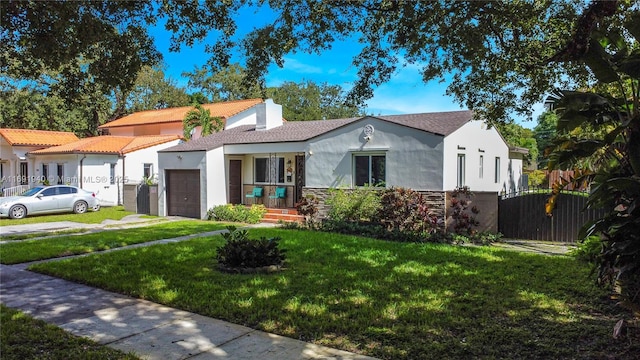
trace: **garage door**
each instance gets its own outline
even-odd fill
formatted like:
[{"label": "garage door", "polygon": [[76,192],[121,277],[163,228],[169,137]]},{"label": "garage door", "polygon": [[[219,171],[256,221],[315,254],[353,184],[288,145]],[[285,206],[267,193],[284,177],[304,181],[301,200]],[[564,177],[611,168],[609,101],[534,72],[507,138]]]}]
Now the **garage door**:
[{"label": "garage door", "polygon": [[166,174],[167,184],[168,215],[188,217],[201,219],[200,208],[201,203],[200,198],[200,170],[167,170]]}]

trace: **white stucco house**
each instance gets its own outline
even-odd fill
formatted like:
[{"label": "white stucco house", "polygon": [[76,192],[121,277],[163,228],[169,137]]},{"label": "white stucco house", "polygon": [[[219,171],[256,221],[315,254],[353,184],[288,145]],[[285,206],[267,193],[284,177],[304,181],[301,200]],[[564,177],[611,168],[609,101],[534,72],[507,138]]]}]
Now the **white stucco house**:
[{"label": "white stucco house", "polygon": [[[177,135],[154,135],[150,136],[100,136],[81,139],[67,144],[29,152],[27,155],[37,171],[50,174],[47,178],[50,184],[68,184],[95,192],[102,206],[113,206],[122,204],[123,196],[123,185],[129,183],[140,183],[146,178],[155,181],[158,173],[158,160],[157,151],[169,147],[176,145],[181,141],[181,137]],[[54,168],[58,169],[55,175],[50,170]]]},{"label": "white stucco house", "polygon": [[[40,171],[27,156],[29,152],[53,146],[61,145],[80,140],[71,132],[0,128],[0,176],[2,180],[0,185],[3,190],[10,190],[14,187],[16,191],[5,195],[11,195],[22,192],[23,186],[28,188],[31,184],[43,182],[43,175]],[[61,167],[56,163],[45,176],[54,175],[61,171]]]},{"label": "white stucco house", "polygon": [[[344,119],[296,122],[283,122],[281,106],[267,100],[256,105],[255,123],[248,123],[228,128],[221,132],[164,149],[159,151],[158,174],[159,214],[204,218],[208,209],[217,205],[249,203],[257,200],[246,196],[255,187],[263,187],[264,195],[260,200],[269,206],[291,207],[306,193],[321,194],[330,188],[339,187],[353,188],[368,185],[392,187],[405,187],[420,191],[441,193],[465,185],[476,191],[500,192],[519,182],[522,171],[522,160],[510,155],[510,149],[495,128],[487,128],[483,122],[472,120],[472,113],[468,111],[382,116],[368,116]],[[277,187],[286,188],[286,200],[276,205],[269,197]]]}]

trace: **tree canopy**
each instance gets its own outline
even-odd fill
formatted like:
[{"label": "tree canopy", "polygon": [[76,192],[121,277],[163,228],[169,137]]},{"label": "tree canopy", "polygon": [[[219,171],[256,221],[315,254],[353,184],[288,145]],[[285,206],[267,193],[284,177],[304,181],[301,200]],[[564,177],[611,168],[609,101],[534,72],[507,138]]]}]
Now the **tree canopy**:
[{"label": "tree canopy", "polygon": [[[372,96],[374,87],[390,79],[399,68],[407,64],[416,64],[421,68],[424,82],[452,77],[447,92],[479,116],[494,121],[507,120],[513,110],[530,116],[532,106],[555,86],[566,88],[594,83],[593,73],[584,65],[593,59],[589,36],[594,32],[621,26],[638,7],[635,1],[594,1],[590,2],[562,1],[390,1],[364,0],[360,2],[313,0],[254,1],[250,0],[189,2],[169,0],[160,3],[148,0],[131,2],[96,1],[76,2],[38,2],[4,1],[0,3],[0,27],[3,40],[0,46],[2,71],[35,81],[53,69],[63,74],[58,83],[68,91],[67,97],[78,95],[77,85],[89,81],[106,88],[121,87],[126,90],[131,88],[138,72],[146,65],[155,65],[161,59],[147,32],[147,26],[163,18],[167,30],[171,35],[171,50],[205,39],[208,34],[216,33],[216,41],[205,46],[210,55],[209,65],[218,71],[228,66],[234,53],[244,59],[246,85],[263,79],[270,65],[282,66],[285,55],[297,52],[317,53],[330,48],[335,41],[349,38],[358,40],[362,48],[352,61],[358,71],[358,79],[348,95],[356,104]],[[241,37],[236,32],[238,11],[249,6],[270,8],[276,20]]]}]

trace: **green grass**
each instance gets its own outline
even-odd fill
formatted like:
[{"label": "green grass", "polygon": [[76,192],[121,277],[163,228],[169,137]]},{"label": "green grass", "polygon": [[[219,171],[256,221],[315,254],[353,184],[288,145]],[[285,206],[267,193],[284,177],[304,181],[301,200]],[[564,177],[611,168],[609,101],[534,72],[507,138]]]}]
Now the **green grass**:
[{"label": "green grass", "polygon": [[0,244],[0,264],[12,264],[94,252],[145,242],[205,232],[225,229],[226,224],[217,222],[194,220],[163,223],[157,225],[119,230],[108,230],[89,234],[57,237],[38,240],[29,240]]},{"label": "green grass", "polygon": [[16,310],[0,305],[0,351],[3,360],[44,359],[138,359],[134,354],[126,354],[118,350],[109,348],[87,339],[74,336],[55,326],[48,324],[41,320],[34,319]]},{"label": "green grass", "polygon": [[77,229],[70,229],[57,231],[45,232],[28,233],[22,234],[6,235],[0,234],[0,240],[5,241],[10,241],[23,240],[42,237],[47,237],[64,235],[71,234],[77,234],[90,231],[92,229],[84,228]]},{"label": "green grass", "polygon": [[442,244],[394,243],[358,237],[297,230],[250,229],[251,236],[283,237],[279,246],[287,250],[287,271],[271,274],[226,274],[216,270],[215,251],[224,242],[220,236],[201,238],[179,243],[154,246],[50,263],[33,265],[31,269],[186,310],[290,337],[385,359],[448,359],[493,358],[497,359],[604,358],[633,359],[640,348],[626,340],[612,340],[611,331],[620,315],[602,290],[589,278],[589,267],[569,257],[536,255],[484,247],[459,247]]},{"label": "green grass", "polygon": [[70,213],[50,215],[40,215],[28,216],[22,219],[12,219],[4,218],[0,219],[0,226],[32,224],[49,222],[68,221],[90,224],[98,224],[107,219],[119,220],[128,215],[134,214],[131,212],[125,211],[122,206],[116,206],[114,207],[103,207],[98,211],[89,211],[83,214],[78,214]]}]

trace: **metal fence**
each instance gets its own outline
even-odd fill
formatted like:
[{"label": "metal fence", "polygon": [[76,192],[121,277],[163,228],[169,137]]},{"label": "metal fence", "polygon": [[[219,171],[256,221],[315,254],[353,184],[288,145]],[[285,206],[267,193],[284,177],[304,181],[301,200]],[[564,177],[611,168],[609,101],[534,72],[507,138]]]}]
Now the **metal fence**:
[{"label": "metal fence", "polygon": [[548,189],[539,190],[529,190],[508,194],[501,195],[498,202],[498,231],[503,234],[505,238],[551,241],[572,243],[578,241],[578,235],[582,226],[588,222],[604,216],[605,211],[601,209],[586,209],[587,193],[581,192],[572,192],[562,193],[558,196],[552,216],[547,216],[545,212],[545,205],[551,193]]}]

